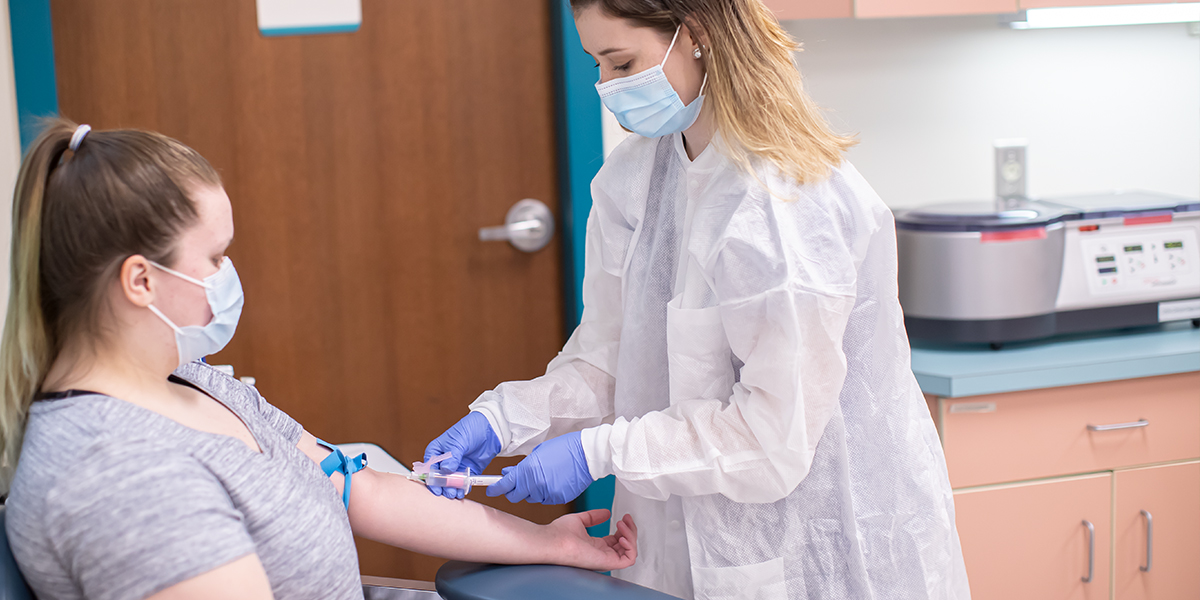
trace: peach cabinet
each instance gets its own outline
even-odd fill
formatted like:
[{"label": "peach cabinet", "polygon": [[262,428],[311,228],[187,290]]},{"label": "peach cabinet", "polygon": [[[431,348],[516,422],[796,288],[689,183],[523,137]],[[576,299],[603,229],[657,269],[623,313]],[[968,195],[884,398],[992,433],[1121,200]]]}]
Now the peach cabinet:
[{"label": "peach cabinet", "polygon": [[854,16],[853,0],[764,0],[765,4],[774,12],[777,18],[781,20],[802,19],[838,18],[846,18]]},{"label": "peach cabinet", "polygon": [[[1011,598],[1150,600],[1200,597],[1200,370],[1148,377],[965,397],[925,397],[942,440],[955,499],[957,524],[974,599]],[[1082,568],[1090,556],[1093,578],[1085,583]]]},{"label": "peach cabinet", "polygon": [[1200,598],[1200,462],[1187,463],[1119,471],[1115,473],[1114,521],[1115,525],[1115,599],[1120,600],[1151,600]]},{"label": "peach cabinet", "polygon": [[1178,374],[1009,393],[940,400],[939,421],[951,482],[956,488],[1086,472],[1200,457],[1200,372]]},{"label": "peach cabinet", "polygon": [[856,0],[855,16],[862,18],[889,17],[903,17],[1015,13],[1018,9],[1017,0]]},{"label": "peach cabinet", "polygon": [[1102,474],[1056,481],[955,493],[955,502],[958,527],[973,600],[1008,600],[1027,597],[1061,600],[1100,600],[1109,598],[1111,486],[1112,475]]},{"label": "peach cabinet", "polygon": [[1082,6],[1119,5],[1171,3],[1170,0],[1019,0],[1020,9],[1057,7]]},{"label": "peach cabinet", "polygon": [[765,0],[765,4],[782,20],[797,19],[858,17],[863,18],[940,16],[987,14],[1008,14],[1031,8],[1161,3],[1166,0]]}]

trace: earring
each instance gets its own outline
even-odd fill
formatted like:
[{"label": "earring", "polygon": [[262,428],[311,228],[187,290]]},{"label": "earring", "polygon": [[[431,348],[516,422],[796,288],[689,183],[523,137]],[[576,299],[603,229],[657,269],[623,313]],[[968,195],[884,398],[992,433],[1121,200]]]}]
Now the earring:
[{"label": "earring", "polygon": [[698,59],[702,58],[702,54],[701,49],[698,47],[694,49],[693,53],[694,59]]}]

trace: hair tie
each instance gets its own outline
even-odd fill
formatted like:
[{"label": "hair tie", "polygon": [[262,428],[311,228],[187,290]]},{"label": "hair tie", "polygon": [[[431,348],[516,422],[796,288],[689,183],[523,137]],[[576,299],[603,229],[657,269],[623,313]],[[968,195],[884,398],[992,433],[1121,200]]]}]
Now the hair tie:
[{"label": "hair tie", "polygon": [[79,147],[88,133],[91,131],[91,126],[84,124],[78,126],[71,138],[69,145],[69,149],[73,152],[77,152]]}]

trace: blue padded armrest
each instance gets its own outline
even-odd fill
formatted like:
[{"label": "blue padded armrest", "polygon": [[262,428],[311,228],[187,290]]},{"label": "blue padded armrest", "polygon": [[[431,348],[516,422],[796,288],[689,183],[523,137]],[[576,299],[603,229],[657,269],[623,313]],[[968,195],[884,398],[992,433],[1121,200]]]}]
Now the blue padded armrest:
[{"label": "blue padded armrest", "polygon": [[20,572],[9,547],[4,520],[6,515],[4,506],[0,504],[0,600],[31,600],[32,596]]},{"label": "blue padded armrest", "polygon": [[452,561],[442,566],[437,573],[435,584],[439,594],[447,600],[557,600],[561,599],[580,600],[680,600],[675,597],[648,588],[594,572],[570,567],[543,565],[490,565]]}]

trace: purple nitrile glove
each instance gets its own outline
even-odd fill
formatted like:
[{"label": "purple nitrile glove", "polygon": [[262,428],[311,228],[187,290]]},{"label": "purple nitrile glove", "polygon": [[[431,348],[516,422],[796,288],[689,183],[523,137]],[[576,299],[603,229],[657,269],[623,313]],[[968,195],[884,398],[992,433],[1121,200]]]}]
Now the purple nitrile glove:
[{"label": "purple nitrile glove", "polygon": [[563,504],[576,498],[594,481],[590,473],[582,445],[580,432],[572,432],[546,441],[540,444],[523,460],[514,467],[507,467],[502,470],[503,478],[488,488],[487,495],[494,497],[504,493],[510,502],[524,501],[543,504]]},{"label": "purple nitrile glove", "polygon": [[[470,467],[472,474],[480,474],[501,449],[499,439],[485,416],[478,412],[472,411],[427,446],[424,457],[426,463],[433,457],[450,451],[454,456],[441,462],[436,468],[448,472],[460,471],[462,467]],[[463,499],[464,489],[443,488],[436,486],[427,486],[433,494],[453,499]]]}]

